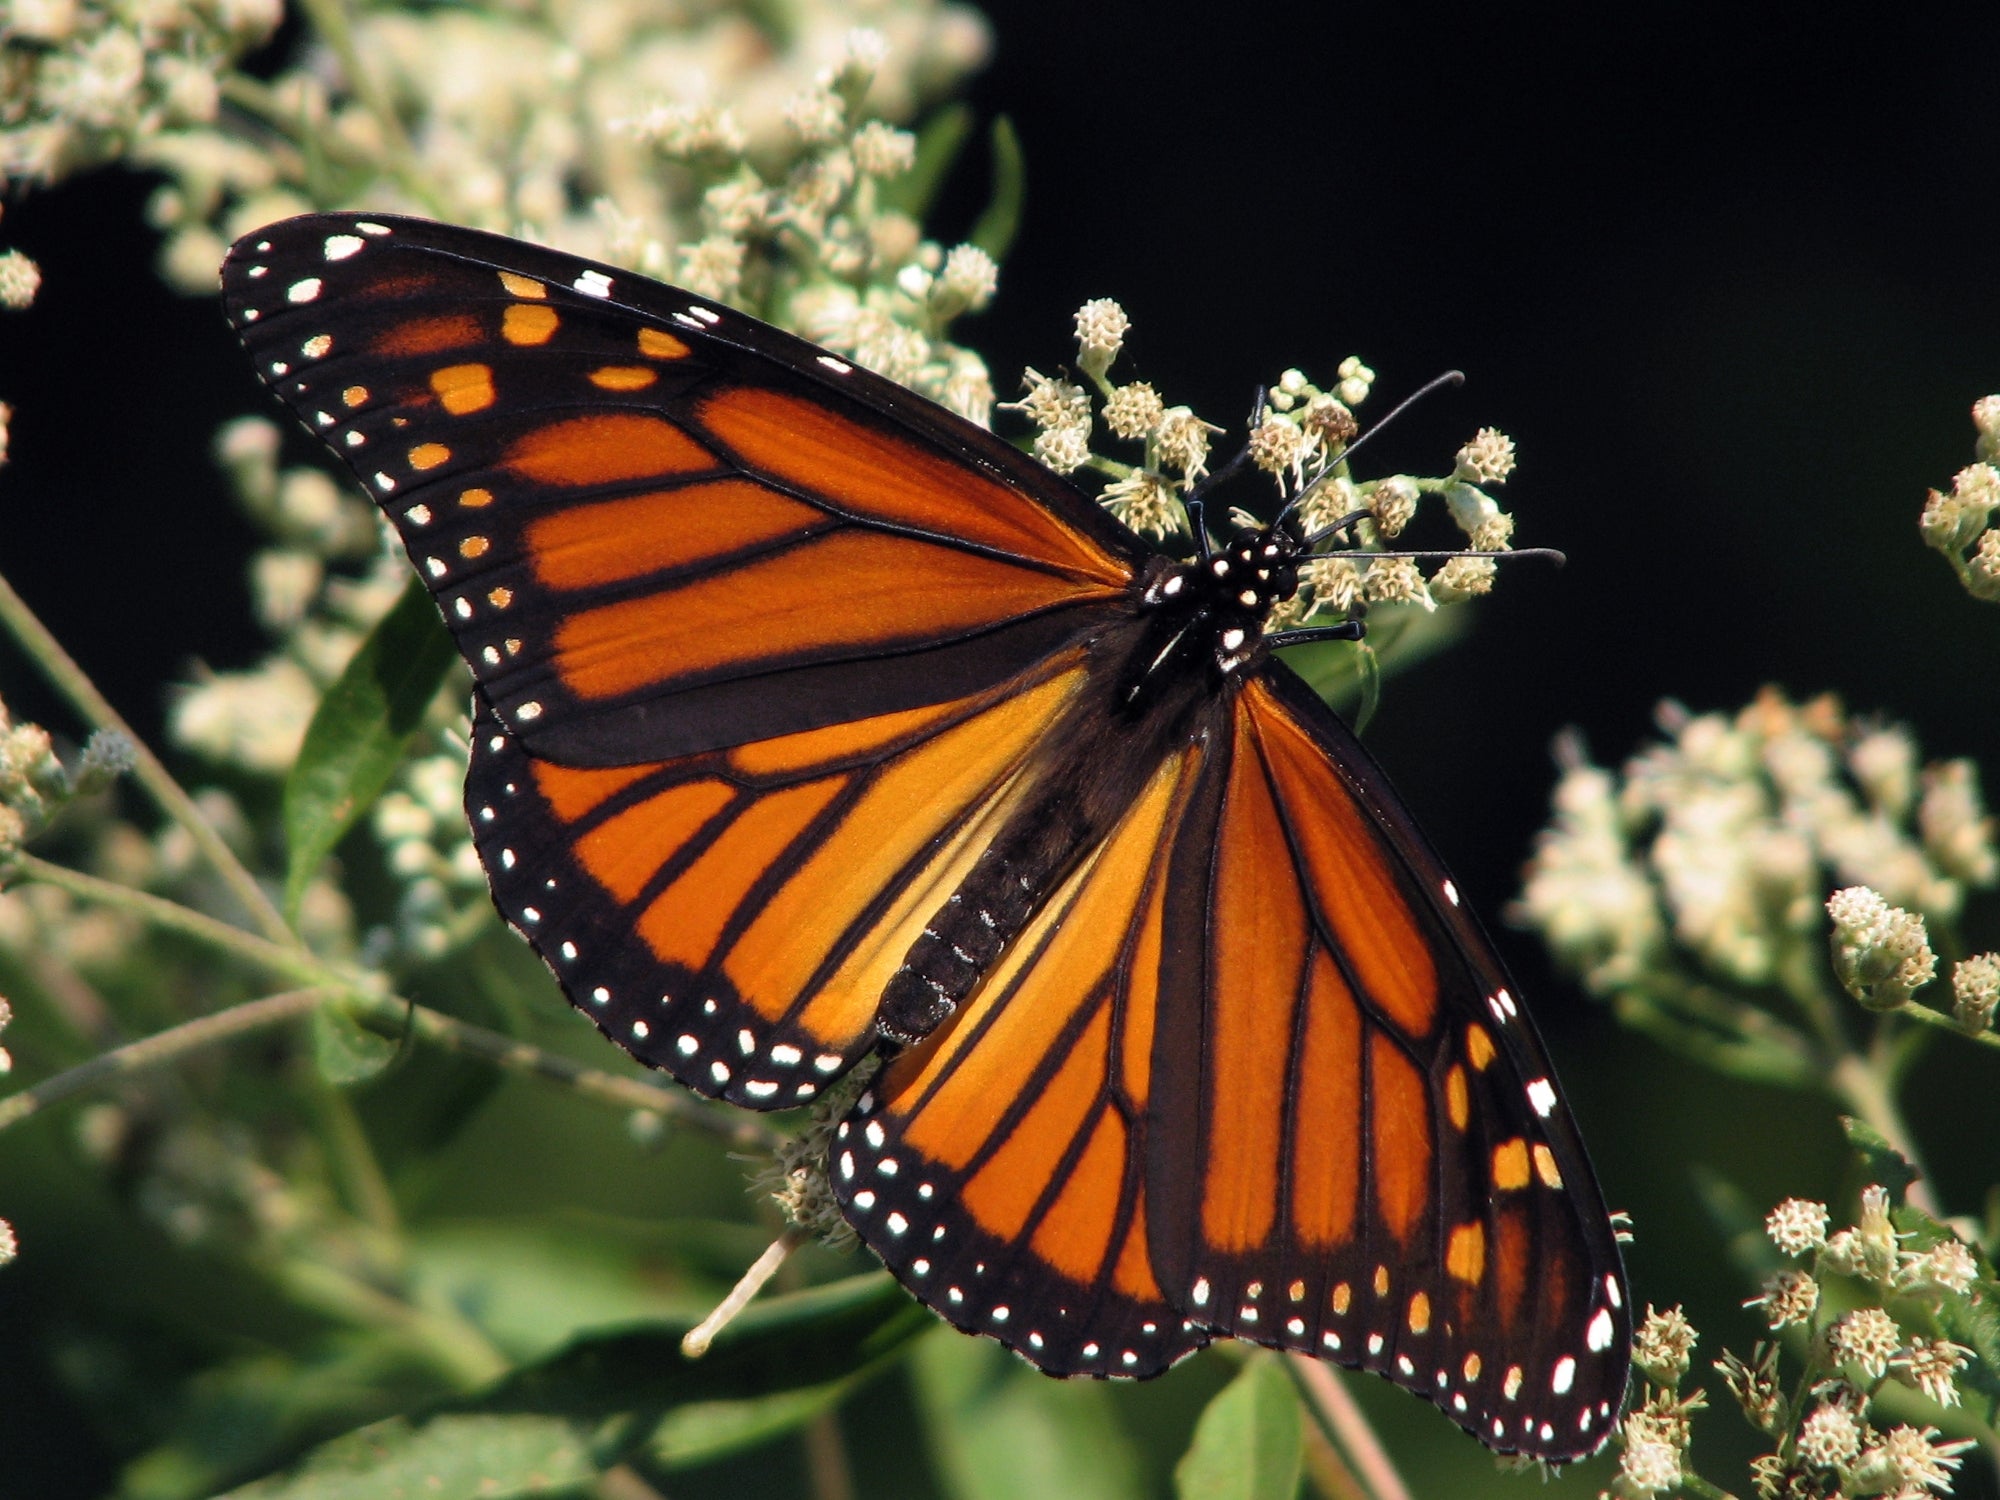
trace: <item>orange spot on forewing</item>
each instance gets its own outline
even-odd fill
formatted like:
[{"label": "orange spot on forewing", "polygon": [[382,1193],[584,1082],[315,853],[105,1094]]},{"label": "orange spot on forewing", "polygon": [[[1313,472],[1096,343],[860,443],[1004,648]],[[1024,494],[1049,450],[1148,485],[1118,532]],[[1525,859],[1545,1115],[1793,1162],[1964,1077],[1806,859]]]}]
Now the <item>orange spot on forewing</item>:
[{"label": "orange spot on forewing", "polygon": [[490,407],[496,398],[491,368],[485,364],[469,363],[442,367],[433,371],[429,378],[431,388],[447,412],[453,415],[465,415]]},{"label": "orange spot on forewing", "polygon": [[814,525],[827,522],[822,513],[760,485],[726,479],[559,509],[536,518],[524,529],[524,539],[537,576],[552,589],[575,590],[597,587],[722,557],[740,549],[804,534]]},{"label": "orange spot on forewing", "polygon": [[651,328],[641,328],[637,335],[637,348],[641,354],[651,358],[674,359],[685,357],[691,352],[689,346],[678,338],[662,330]]},{"label": "orange spot on forewing", "polygon": [[1288,815],[1287,822],[1299,843],[1317,908],[1334,932],[1349,967],[1368,998],[1413,1039],[1428,1035],[1437,1014],[1437,978],[1428,940],[1399,880],[1400,862],[1367,811],[1336,772],[1325,751],[1278,704],[1266,686],[1254,680],[1242,696]]},{"label": "orange spot on forewing", "polygon": [[1469,1089],[1465,1070],[1461,1065],[1453,1064],[1448,1070],[1446,1078],[1446,1092],[1447,1114],[1453,1129],[1464,1131],[1469,1123],[1470,1107]]},{"label": "orange spot on forewing", "polygon": [[711,454],[662,417],[632,412],[607,412],[574,417],[542,425],[514,443],[502,461],[517,474],[530,481],[563,486],[577,486],[680,476],[714,467]]},{"label": "orange spot on forewing", "polygon": [[1449,1238],[1446,1257],[1446,1270],[1455,1280],[1468,1285],[1476,1285],[1483,1275],[1485,1260],[1485,1232],[1483,1224],[1475,1220],[1454,1227]]},{"label": "orange spot on forewing", "polygon": [[590,371],[587,377],[592,384],[604,390],[616,392],[627,392],[645,389],[657,381],[658,373],[650,368],[635,366],[604,366]]},{"label": "orange spot on forewing", "polygon": [[1375,1177],[1375,1202],[1381,1219],[1395,1239],[1407,1244],[1422,1223],[1429,1197],[1432,1150],[1429,1101],[1420,1072],[1387,1035],[1378,1031],[1371,1036],[1370,1057],[1372,1071],[1371,1156]]},{"label": "orange spot on forewing", "polygon": [[1342,1244],[1352,1237],[1363,1149],[1360,1014],[1335,965],[1324,951],[1316,951],[1310,975],[1307,1023],[1302,1051],[1294,1061],[1293,1085],[1297,1092],[1291,1160],[1293,1222],[1301,1243],[1317,1248]]},{"label": "orange spot on forewing", "polygon": [[835,398],[817,401],[754,388],[728,388],[701,404],[701,419],[752,468],[816,493],[857,514],[972,542],[1090,579],[1100,586],[1123,589],[1129,569],[1032,502],[957,460],[865,421]]},{"label": "orange spot on forewing", "polygon": [[1492,1186],[1499,1191],[1516,1191],[1527,1186],[1529,1179],[1529,1153],[1524,1139],[1516,1137],[1495,1146],[1492,1155]]},{"label": "orange spot on forewing", "polygon": [[546,342],[555,333],[561,319],[554,308],[540,304],[520,303],[506,307],[502,319],[502,335],[510,343],[521,346],[535,346]]}]

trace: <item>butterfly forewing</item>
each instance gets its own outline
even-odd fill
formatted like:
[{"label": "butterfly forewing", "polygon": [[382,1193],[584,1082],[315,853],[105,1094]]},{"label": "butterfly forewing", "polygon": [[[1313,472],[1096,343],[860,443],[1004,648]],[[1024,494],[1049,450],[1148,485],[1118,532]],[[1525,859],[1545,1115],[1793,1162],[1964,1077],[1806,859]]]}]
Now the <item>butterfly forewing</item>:
[{"label": "butterfly forewing", "polygon": [[[498,236],[402,218],[330,213],[270,226],[239,241],[223,270],[225,306],[266,381],[350,468],[396,529],[478,680],[467,809],[498,906],[613,1041],[699,1090],[759,1109],[807,1103],[869,1051],[949,1017],[883,1071],[840,1126],[830,1171],[846,1216],[910,1290],[960,1328],[993,1336],[1052,1374],[1151,1375],[1222,1333],[1367,1367],[1425,1395],[1493,1448],[1564,1461],[1602,1445],[1623,1390],[1631,1319],[1608,1217],[1540,1046],[1490,946],[1378,772],[1335,718],[1284,668],[1182,657],[1170,686],[1153,681],[1180,638],[1151,634],[1152,588],[1174,568],[1077,491],[991,435],[841,358],[678,289]],[[970,977],[948,992],[930,963]]]},{"label": "butterfly forewing", "polygon": [[573,764],[624,765],[941,701],[995,685],[1075,636],[1079,618],[1123,595],[1135,545],[1078,499],[1073,514],[1057,516],[1019,491],[1047,473],[966,423],[956,453],[940,450],[936,411],[874,376],[733,313],[641,278],[478,233],[415,221],[328,216],[286,222],[241,242],[224,268],[225,303],[266,379],[352,468],[400,533],[502,723],[533,752]]}]

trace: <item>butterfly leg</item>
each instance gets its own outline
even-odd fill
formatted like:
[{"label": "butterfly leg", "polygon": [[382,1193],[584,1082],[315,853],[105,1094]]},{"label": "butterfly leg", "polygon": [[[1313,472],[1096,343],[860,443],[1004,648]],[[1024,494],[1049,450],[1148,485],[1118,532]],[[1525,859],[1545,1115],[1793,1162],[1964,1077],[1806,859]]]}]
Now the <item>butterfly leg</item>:
[{"label": "butterfly leg", "polygon": [[1332,640],[1361,641],[1366,633],[1365,622],[1358,620],[1350,620],[1334,626],[1308,628],[1276,632],[1265,636],[1265,645],[1275,648]]}]

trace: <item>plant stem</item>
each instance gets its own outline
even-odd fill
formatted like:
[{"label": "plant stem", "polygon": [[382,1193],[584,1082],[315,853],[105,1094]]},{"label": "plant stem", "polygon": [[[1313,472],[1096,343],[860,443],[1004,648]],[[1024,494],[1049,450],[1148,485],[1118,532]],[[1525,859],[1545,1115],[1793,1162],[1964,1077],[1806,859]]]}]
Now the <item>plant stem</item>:
[{"label": "plant stem", "polygon": [[301,947],[262,938],[181,904],[24,853],[14,857],[15,873],[90,901],[132,912],[152,925],[225,950],[261,968],[298,983],[346,986],[356,983],[354,977],[342,975]]},{"label": "plant stem", "polygon": [[28,655],[93,728],[118,733],[130,742],[135,758],[134,775],[164,812],[187,830],[202,853],[270,942],[297,947],[299,942],[265,892],[151,750],[137,736],[4,577],[0,575],[0,619]]},{"label": "plant stem", "polygon": [[1306,1398],[1309,1407],[1351,1463],[1373,1500],[1411,1500],[1411,1494],[1377,1435],[1333,1370],[1316,1359],[1294,1353],[1286,1356],[1287,1367]]},{"label": "plant stem", "polygon": [[103,1054],[0,1101],[0,1131],[46,1108],[114,1076],[129,1076],[222,1041],[292,1021],[311,1012],[326,999],[326,990],[302,989],[273,995],[194,1020]]},{"label": "plant stem", "polygon": [[[18,873],[93,901],[131,911],[155,925],[215,946],[292,982],[311,986],[317,1004],[336,996],[362,1025],[394,1039],[409,1034],[516,1072],[530,1073],[569,1087],[586,1096],[627,1108],[645,1110],[705,1131],[749,1150],[771,1151],[782,1138],[781,1133],[740,1112],[715,1109],[674,1087],[610,1073],[473,1025],[371,987],[366,976],[346,971],[305,951],[278,946],[185,906],[23,853],[14,862]],[[185,1023],[149,1040],[161,1043],[220,1016]],[[198,1033],[200,1046],[216,1033]]]},{"label": "plant stem", "polygon": [[1907,1195],[1911,1204],[1935,1218],[1942,1215],[1917,1148],[1898,1107],[1884,1080],[1864,1057],[1850,1053],[1836,1060],[1828,1081],[1842,1102],[1875,1130],[1918,1171],[1918,1178],[1910,1185]]}]

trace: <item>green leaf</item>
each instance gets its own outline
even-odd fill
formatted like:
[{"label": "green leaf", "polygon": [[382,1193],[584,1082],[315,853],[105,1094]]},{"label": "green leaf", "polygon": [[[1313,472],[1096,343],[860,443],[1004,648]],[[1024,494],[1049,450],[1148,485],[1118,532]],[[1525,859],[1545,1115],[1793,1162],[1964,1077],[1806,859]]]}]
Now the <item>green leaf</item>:
[{"label": "green leaf", "polygon": [[918,1344],[912,1367],[914,1393],[925,1419],[935,1470],[949,1500],[1034,1500],[1057,1495],[1067,1500],[1135,1500],[1141,1491],[1137,1458],[1111,1404],[1112,1394],[1103,1384],[1053,1381],[1041,1376],[991,1342],[941,1327]]},{"label": "green leaf", "polygon": [[970,242],[988,253],[996,262],[1003,260],[1018,231],[1025,197],[1025,157],[1017,133],[1007,116],[995,118],[990,135],[993,181],[988,203],[968,237]]},{"label": "green leaf", "polygon": [[337,1086],[351,1086],[376,1076],[393,1061],[400,1047],[397,1041],[366,1028],[335,1001],[318,1007],[311,1015],[311,1032],[315,1064],[323,1079]]},{"label": "green leaf", "polygon": [[294,919],[306,885],[329,853],[379,795],[402,760],[424,714],[459,656],[426,589],[413,580],[397,603],[370,633],[338,680],[330,686],[315,713],[285,787],[283,812],[288,851],[285,908]]},{"label": "green leaf", "polygon": [[880,200],[883,207],[903,213],[922,223],[944,180],[956,162],[971,131],[973,115],[969,106],[955,102],[933,112],[916,131],[915,159],[911,170],[881,185]]},{"label": "green leaf", "polygon": [[1261,1351],[1251,1356],[1238,1376],[1211,1401],[1201,1415],[1192,1442],[1175,1469],[1176,1492],[1184,1500],[1293,1500],[1299,1485],[1303,1455],[1303,1434],[1297,1393],[1276,1355]]},{"label": "green leaf", "polygon": [[555,1417],[447,1414],[425,1419],[391,1418],[320,1445],[293,1471],[229,1491],[223,1500],[381,1500],[405,1496],[427,1500],[512,1500],[517,1497],[571,1494],[597,1477],[603,1467],[572,1423]]},{"label": "green leaf", "polygon": [[1902,1204],[1909,1187],[1922,1175],[1874,1127],[1855,1117],[1841,1115],[1840,1122],[1849,1143],[1860,1155],[1866,1179],[1885,1188],[1892,1202]]},{"label": "green leaf", "polygon": [[[580,1339],[547,1360],[513,1373],[480,1395],[381,1421],[321,1444],[289,1469],[231,1492],[228,1500],[347,1500],[406,1494],[426,1500],[497,1500],[568,1492],[642,1448],[661,1430],[679,1445],[669,1456],[722,1451],[717,1409],[688,1419],[677,1436],[662,1421],[677,1409],[731,1402],[764,1403],[762,1410],[731,1413],[736,1439],[782,1431],[779,1420],[802,1421],[841,1393],[822,1389],[858,1380],[877,1370],[935,1321],[883,1272],[755,1304],[719,1335],[706,1359],[690,1362],[678,1350],[686,1321]],[[790,1393],[802,1398],[788,1404],[773,1399]]]}]

